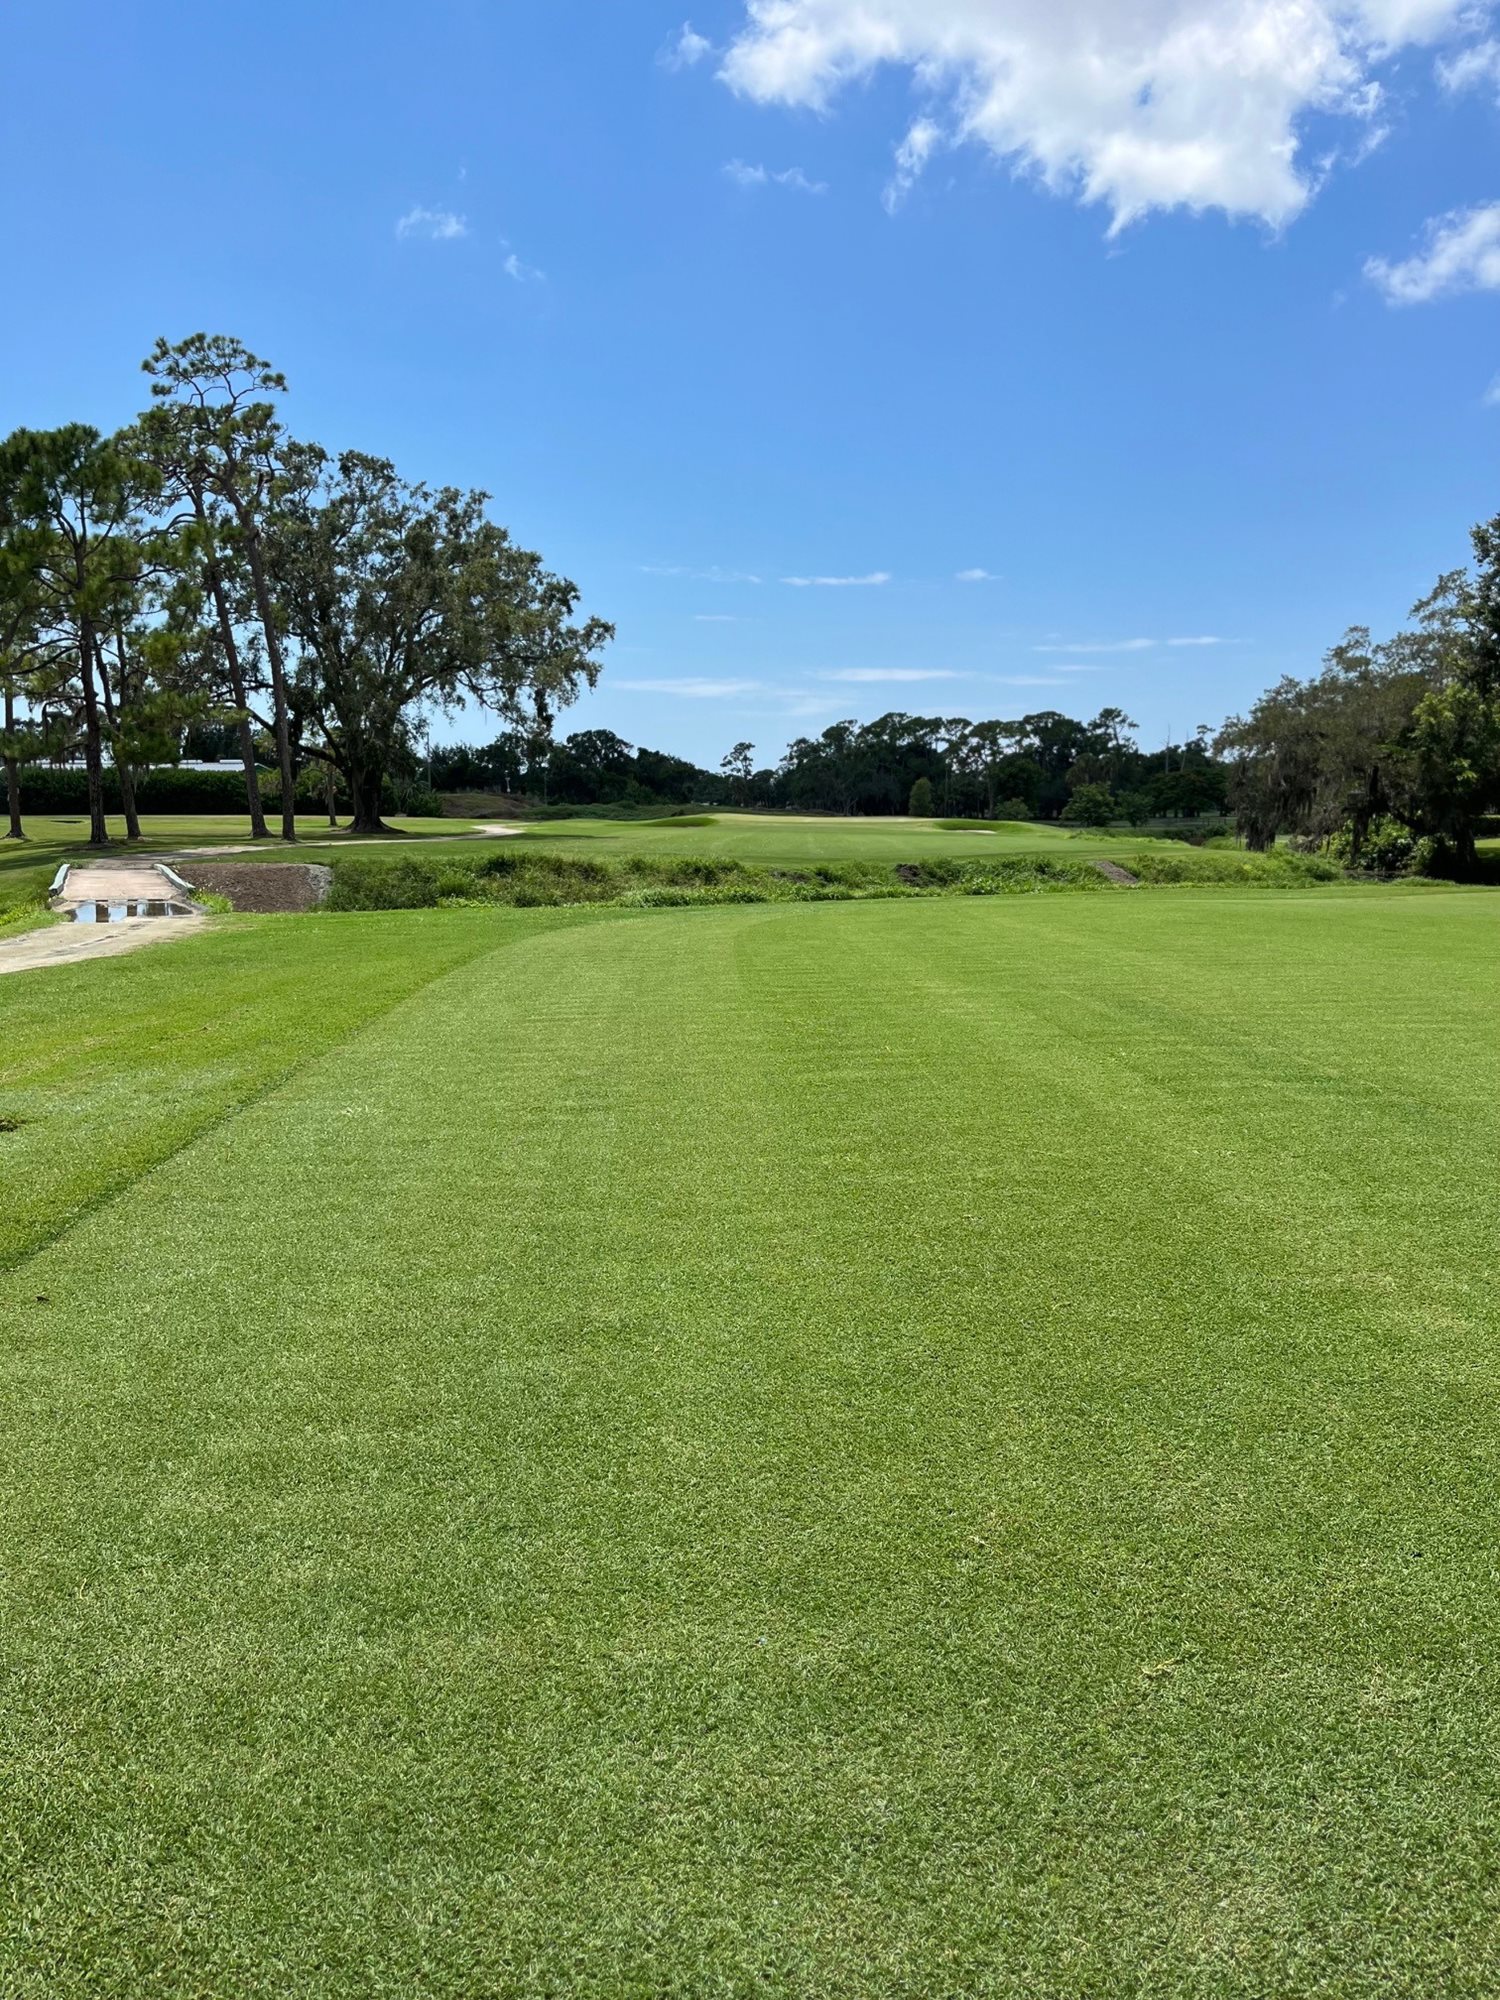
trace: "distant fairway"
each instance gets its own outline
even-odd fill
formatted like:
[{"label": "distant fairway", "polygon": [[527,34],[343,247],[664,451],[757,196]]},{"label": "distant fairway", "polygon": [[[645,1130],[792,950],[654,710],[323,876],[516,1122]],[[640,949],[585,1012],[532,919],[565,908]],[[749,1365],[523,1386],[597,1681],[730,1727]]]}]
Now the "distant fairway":
[{"label": "distant fairway", "polygon": [[[1483,892],[1099,895],[597,913],[476,911],[235,921],[200,940],[0,986],[0,1160],[12,1198],[1,1272],[0,1506],[6,1523],[0,1993],[26,2000],[120,1996],[868,1996],[1491,1995],[1500,1985],[1500,1837],[1494,1808],[1500,1641],[1495,1565],[1500,906]],[[723,838],[799,840],[796,822]],[[923,839],[874,822],[849,837]]]},{"label": "distant fairway", "polygon": [[1057,858],[1082,859],[1128,852],[1156,844],[1150,837],[1135,833],[1083,833],[1056,824],[1009,822],[946,829],[939,821],[900,817],[846,818],[767,814],[693,815],[695,821],[620,822],[592,819],[535,823],[524,836],[527,841],[571,849],[584,842],[605,852],[686,854],[769,863],[842,860],[919,861],[927,857],[980,858],[987,854],[1050,854]]}]

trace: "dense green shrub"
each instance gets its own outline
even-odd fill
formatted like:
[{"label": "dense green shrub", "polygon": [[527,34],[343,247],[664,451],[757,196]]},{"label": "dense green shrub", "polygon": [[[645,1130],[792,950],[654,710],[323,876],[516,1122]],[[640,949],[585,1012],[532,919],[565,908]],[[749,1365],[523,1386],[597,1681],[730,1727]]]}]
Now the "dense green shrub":
[{"label": "dense green shrub", "polygon": [[1184,851],[1149,850],[1121,860],[1121,865],[1143,883],[1155,886],[1248,886],[1270,888],[1295,887],[1343,879],[1346,871],[1335,861],[1323,855],[1297,855],[1283,849],[1256,854],[1235,849],[1221,851],[1202,848]]},{"label": "dense green shrub", "polygon": [[[167,766],[146,771],[136,778],[137,810],[146,815],[247,814],[246,784],[240,771],[198,771]],[[85,815],[88,810],[87,774],[83,769],[36,764],[23,767],[20,776],[22,811],[31,816]],[[437,794],[418,781],[388,781],[382,797],[383,812],[421,817],[441,817],[442,806]],[[322,766],[311,762],[299,775],[295,789],[299,811],[321,810],[325,799],[325,778]],[[280,813],[280,786],[272,774],[261,772],[261,797],[268,817]],[[112,814],[122,810],[118,778],[113,768],[106,768],[103,777],[105,808]],[[338,809],[348,812],[349,801],[340,779],[336,792]]]},{"label": "dense green shrub", "polygon": [[[338,856],[328,908],[339,910],[418,908],[452,903],[538,907],[583,904],[665,907],[721,903],[816,901],[952,895],[983,896],[1067,892],[1110,893],[1116,887],[1088,861],[1029,856],[958,860],[940,857],[895,867],[872,861],[827,862],[790,870],[704,857],[597,857],[548,854],[519,844],[441,855],[377,850]],[[1143,854],[1124,864],[1142,881],[1160,885],[1226,884],[1292,888],[1341,878],[1343,871],[1325,858],[1183,851]]]},{"label": "dense green shrub", "polygon": [[1426,836],[1415,843],[1410,863],[1410,873],[1417,877],[1447,881],[1457,881],[1488,886],[1500,886],[1500,854],[1480,850],[1471,862],[1463,860],[1450,844],[1439,838]]},{"label": "dense green shrub", "polygon": [[[245,782],[240,772],[198,772],[167,767],[142,774],[136,781],[137,806],[142,813],[175,814],[245,813],[247,809]],[[81,769],[33,765],[23,767],[20,776],[22,812],[38,816],[88,813],[87,773]],[[105,809],[113,813],[121,810],[118,777],[110,768],[104,772]],[[268,811],[279,808],[279,792],[267,789],[263,781],[263,796]]]},{"label": "dense green shrub", "polygon": [[1353,830],[1347,827],[1336,833],[1328,843],[1328,854],[1344,866],[1356,868],[1362,872],[1385,876],[1401,874],[1410,868],[1418,845],[1417,839],[1405,825],[1391,818],[1377,818],[1370,824],[1356,854]]}]

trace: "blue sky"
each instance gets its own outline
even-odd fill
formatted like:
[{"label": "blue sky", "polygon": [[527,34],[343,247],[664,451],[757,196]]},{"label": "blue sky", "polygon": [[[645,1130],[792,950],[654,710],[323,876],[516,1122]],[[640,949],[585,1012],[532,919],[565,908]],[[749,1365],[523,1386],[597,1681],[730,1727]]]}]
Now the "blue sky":
[{"label": "blue sky", "polygon": [[1465,559],[1467,525],[1500,505],[1500,26],[1455,0],[999,0],[698,0],[686,25],[683,0],[430,0],[425,6],[81,4],[69,13],[12,0],[5,30],[3,425],[85,419],[110,427],[141,404],[138,362],[158,332],[233,331],[288,373],[292,427],[327,444],[386,451],[412,476],[485,486],[518,538],[542,550],[620,630],[599,689],[566,719],[713,762],[740,736],[770,760],[790,736],[888,709],[977,716],[1123,705],[1150,739],[1219,720],[1284,672],[1306,673],[1348,622],[1390,626],[1439,572]]}]

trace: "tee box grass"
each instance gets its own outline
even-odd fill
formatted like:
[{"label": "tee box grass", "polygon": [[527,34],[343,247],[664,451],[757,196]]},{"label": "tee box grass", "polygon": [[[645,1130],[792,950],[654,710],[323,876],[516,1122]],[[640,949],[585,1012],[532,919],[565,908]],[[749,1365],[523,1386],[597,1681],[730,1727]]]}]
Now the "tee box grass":
[{"label": "tee box grass", "polygon": [[992,1996],[1490,1994],[1500,1985],[1493,1744],[1500,1637],[1491,1518],[1500,1465],[1492,1169],[1500,1134],[1499,931],[1486,895],[1326,888],[1314,895],[1094,895],[588,913],[491,909],[242,921],[126,959],[0,981],[0,1169],[22,1193],[0,1271],[0,1507],[4,1512],[0,1991],[27,2000],[104,1994]]}]

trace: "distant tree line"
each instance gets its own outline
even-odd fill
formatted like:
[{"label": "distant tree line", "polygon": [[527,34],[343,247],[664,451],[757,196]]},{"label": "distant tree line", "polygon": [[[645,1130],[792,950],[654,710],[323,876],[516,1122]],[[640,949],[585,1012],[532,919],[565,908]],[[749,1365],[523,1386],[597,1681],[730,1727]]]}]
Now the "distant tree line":
[{"label": "distant tree line", "polygon": [[635,747],[609,730],[583,730],[559,742],[513,730],[484,746],[460,744],[432,750],[428,765],[437,791],[498,791],[558,805],[723,805],[862,815],[930,813],[956,817],[1057,819],[1101,823],[1220,813],[1225,801],[1227,771],[1212,751],[1206,726],[1187,742],[1145,752],[1135,740],[1136,725],[1118,708],[1107,708],[1087,723],[1047,710],[1012,720],[981,721],[890,713],[868,723],[837,721],[818,736],[795,739],[774,766],[756,767],[754,744],[737,742],[714,771],[656,750]]},{"label": "distant tree line", "polygon": [[[293,840],[298,796],[346,801],[357,831],[377,828],[395,776],[416,767],[427,720],[472,701],[539,739],[550,735],[553,715],[596,679],[609,625],[577,617],[578,591],[488,517],[486,494],[406,481],[388,460],[353,450],[334,455],[288,434],[277,411],[285,380],[237,341],[199,333],[174,346],[161,339],[143,365],[151,383],[151,407],[110,437],[85,424],[16,432],[0,443],[0,739],[10,835],[22,836],[22,772],[82,755],[92,841],[107,840],[106,809],[117,798],[131,839],[139,837],[138,775],[183,756],[197,730],[237,756],[253,835],[267,835],[266,792],[273,792],[283,838]],[[275,774],[263,790],[262,758]]]},{"label": "distant tree line", "polygon": [[1415,608],[1408,629],[1377,643],[1366,628],[1355,627],[1327,654],[1321,673],[1307,680],[1285,679],[1221,731],[1217,747],[1227,761],[1230,803],[1240,830],[1251,847],[1267,848],[1283,835],[1331,845],[1352,863],[1391,872],[1403,867],[1466,879],[1478,871],[1477,839],[1486,816],[1500,811],[1500,517],[1473,529],[1474,566],[1447,574]]},{"label": "distant tree line", "polygon": [[[713,770],[593,728],[555,740],[555,718],[597,680],[610,625],[579,613],[579,591],[489,518],[486,494],[407,481],[387,459],[296,440],[280,418],[284,378],[234,339],[198,334],[148,355],[149,408],[112,436],[80,423],[0,440],[0,742],[9,834],[21,838],[23,801],[76,796],[101,844],[114,808],[137,839],[143,798],[209,796],[214,786],[165,785],[159,773],[187,757],[230,757],[254,837],[267,836],[269,811],[292,841],[298,804],[347,811],[358,831],[442,792],[497,791],[561,808],[706,804],[834,813],[1049,819],[1088,825],[1231,813],[1253,847],[1289,838],[1333,846],[1356,866],[1474,874],[1484,818],[1500,811],[1500,517],[1473,530],[1474,566],[1442,577],[1394,638],[1352,628],[1309,680],[1285,679],[1218,732],[1144,750],[1132,719],[1113,706],[1084,722],[1049,709],[1002,721],[889,713],[867,723],[843,719],[761,764],[751,742],[736,742]],[[430,724],[473,703],[497,718],[491,743],[430,748]]]}]

